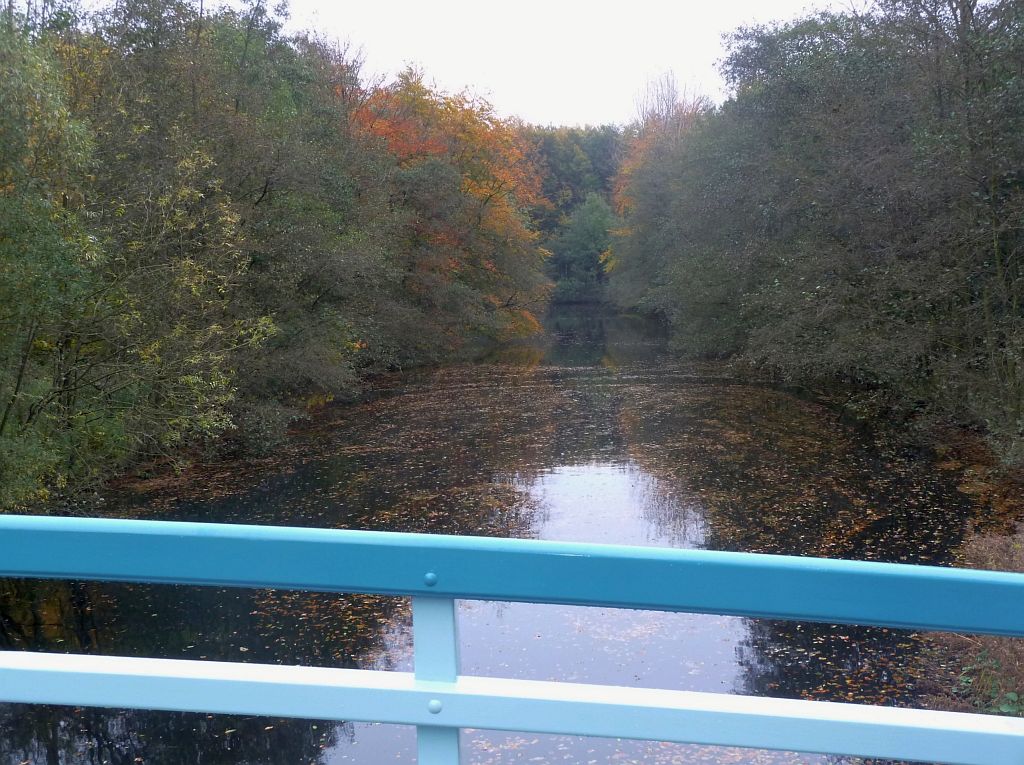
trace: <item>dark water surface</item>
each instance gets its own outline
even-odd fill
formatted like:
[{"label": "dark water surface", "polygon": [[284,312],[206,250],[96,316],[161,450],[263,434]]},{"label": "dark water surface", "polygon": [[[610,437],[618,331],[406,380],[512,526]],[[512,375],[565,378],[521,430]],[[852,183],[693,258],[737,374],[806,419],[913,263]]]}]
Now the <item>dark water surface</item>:
[{"label": "dark water surface", "polygon": [[[329,410],[270,459],[199,470],[185,482],[153,483],[104,499],[101,512],[110,516],[468,534],[917,562],[945,562],[971,508],[941,472],[880,434],[858,432],[822,406],[765,388],[736,384],[714,368],[682,366],[667,359],[657,336],[637,320],[575,308],[549,318],[546,340],[503,349],[485,362],[407,376],[366,404]],[[725,617],[462,601],[459,610],[463,673],[884,704],[914,702],[920,638],[908,632]],[[0,581],[0,648],[410,670],[411,658],[409,602],[395,598],[124,584]],[[59,763],[277,764],[414,762],[414,730],[396,726],[153,712],[0,705],[0,764]],[[746,763],[835,762],[819,756],[622,741],[468,731],[463,734],[464,761],[472,763]]]}]

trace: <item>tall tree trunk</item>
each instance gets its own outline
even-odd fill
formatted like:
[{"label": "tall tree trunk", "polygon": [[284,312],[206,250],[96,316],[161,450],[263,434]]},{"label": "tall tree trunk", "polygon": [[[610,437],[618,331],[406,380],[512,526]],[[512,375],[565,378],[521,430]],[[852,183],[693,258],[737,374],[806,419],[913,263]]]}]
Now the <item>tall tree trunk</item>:
[{"label": "tall tree trunk", "polygon": [[38,323],[34,318],[23,350],[19,368],[12,393],[5,407],[3,414],[0,418],[0,437],[2,437],[14,408],[24,382],[27,366],[38,328]]}]

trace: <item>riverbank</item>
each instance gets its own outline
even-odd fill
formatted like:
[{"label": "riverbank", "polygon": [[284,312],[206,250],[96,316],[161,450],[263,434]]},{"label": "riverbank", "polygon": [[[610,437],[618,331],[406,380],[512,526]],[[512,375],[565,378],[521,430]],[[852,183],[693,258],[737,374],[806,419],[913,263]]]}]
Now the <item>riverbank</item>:
[{"label": "riverbank", "polygon": [[[988,570],[1024,572],[1024,473],[1006,471],[979,437],[959,431],[947,433],[940,443],[938,468],[955,473],[959,481],[958,488],[981,508],[957,553],[954,564],[962,567]],[[927,707],[938,709],[1024,716],[1024,640],[996,636],[943,633],[932,637],[930,650],[924,657],[933,684],[924,700]]]},{"label": "riverbank", "polygon": [[[1024,643],[1021,639],[984,635],[965,635],[945,633],[932,637],[930,651],[925,657],[933,684],[924,700],[927,707],[944,710],[1024,716]],[[1018,524],[1010,534],[1001,529],[972,533],[965,542],[958,556],[958,564],[977,569],[1024,572],[1024,524]]]}]

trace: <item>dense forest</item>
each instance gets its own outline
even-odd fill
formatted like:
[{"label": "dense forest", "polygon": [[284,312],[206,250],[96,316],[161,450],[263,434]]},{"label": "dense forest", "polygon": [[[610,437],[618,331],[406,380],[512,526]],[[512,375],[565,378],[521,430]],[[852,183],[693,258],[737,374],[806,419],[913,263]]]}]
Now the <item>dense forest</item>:
[{"label": "dense forest", "polygon": [[1006,464],[1024,460],[1024,6],[1019,0],[879,0],[863,13],[822,14],[785,24],[739,29],[731,38],[723,69],[733,94],[721,107],[678,97],[668,80],[652,90],[624,160],[616,192],[628,226],[615,251],[611,291],[622,304],[656,313],[671,323],[675,348],[687,356],[733,358],[766,374],[821,390],[844,391],[861,415],[911,417],[918,423],[949,422],[983,431]]},{"label": "dense forest", "polygon": [[307,408],[354,392],[367,375],[445,360],[472,343],[533,333],[550,288],[543,245],[577,203],[576,194],[610,190],[618,130],[539,130],[496,116],[489,104],[468,94],[438,93],[418,71],[406,71],[389,84],[367,83],[347,50],[311,34],[289,35],[262,1],[212,12],[193,1],[127,0],[90,13],[62,4],[6,5],[0,38],[0,505],[18,505],[100,477],[135,460],[174,459],[195,448],[266,450]]},{"label": "dense forest", "polygon": [[502,117],[471,93],[441,93],[413,68],[386,83],[365,80],[356,55],[313,33],[291,34],[261,0],[213,11],[198,0],[121,0],[87,12],[75,3],[6,4],[0,32],[0,506],[18,506],[103,477],[140,460],[171,460],[202,450],[265,451],[313,407],[354,394],[369,375],[444,361],[491,342],[533,334],[547,301],[610,302],[664,319],[681,356],[725,359],[769,377],[839,394],[860,414],[953,424],[983,432],[1006,465],[1024,460],[1024,6],[1017,0],[879,0],[862,12],[827,13],[733,33],[722,68],[731,90],[723,104],[679,94],[669,78],[650,85],[631,126],[539,127]]},{"label": "dense forest", "polygon": [[528,128],[528,136],[540,155],[543,171],[542,189],[545,205],[532,211],[534,221],[547,253],[546,271],[554,283],[553,302],[601,302],[606,300],[607,269],[610,262],[613,236],[621,225],[611,206],[616,182],[627,143],[627,133],[620,128],[606,125],[594,128]]}]

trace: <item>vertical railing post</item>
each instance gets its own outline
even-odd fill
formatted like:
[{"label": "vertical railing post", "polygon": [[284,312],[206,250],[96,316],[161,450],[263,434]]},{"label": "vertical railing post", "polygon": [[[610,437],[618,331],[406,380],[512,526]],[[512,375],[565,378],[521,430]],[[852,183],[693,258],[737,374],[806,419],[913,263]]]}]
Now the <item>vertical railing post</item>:
[{"label": "vertical railing post", "polygon": [[[458,674],[458,642],[456,618],[456,603],[452,598],[412,597],[414,656],[414,671],[417,680],[436,682],[454,682]],[[459,765],[459,729],[450,727],[417,725],[418,765]],[[428,710],[438,716],[439,722],[443,722],[444,710],[440,700],[430,700]]]}]

